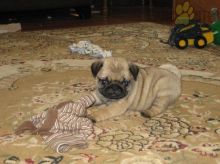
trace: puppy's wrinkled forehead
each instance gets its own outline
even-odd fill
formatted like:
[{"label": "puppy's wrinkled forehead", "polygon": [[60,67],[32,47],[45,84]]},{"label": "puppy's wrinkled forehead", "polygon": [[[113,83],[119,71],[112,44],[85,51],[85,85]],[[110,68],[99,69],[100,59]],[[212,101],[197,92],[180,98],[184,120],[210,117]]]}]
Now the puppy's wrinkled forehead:
[{"label": "puppy's wrinkled forehead", "polygon": [[125,59],[121,58],[107,58],[104,62],[104,67],[109,70],[113,73],[115,72],[119,73],[117,72],[128,70],[128,63]]},{"label": "puppy's wrinkled forehead", "polygon": [[99,75],[100,78],[103,78],[108,77],[110,81],[111,80],[118,80],[120,81],[124,79],[128,79],[129,80],[130,78],[129,65],[125,58],[113,58],[109,57],[111,58],[106,58],[104,61],[103,68]]}]

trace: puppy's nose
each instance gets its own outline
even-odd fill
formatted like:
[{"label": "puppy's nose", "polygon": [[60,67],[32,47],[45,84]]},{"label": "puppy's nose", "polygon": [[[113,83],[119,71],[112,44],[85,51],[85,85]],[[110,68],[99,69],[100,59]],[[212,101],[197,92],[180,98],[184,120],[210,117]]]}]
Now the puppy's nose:
[{"label": "puppy's nose", "polygon": [[122,92],[122,88],[119,86],[114,84],[110,87],[109,88],[108,90],[109,94],[120,94]]}]

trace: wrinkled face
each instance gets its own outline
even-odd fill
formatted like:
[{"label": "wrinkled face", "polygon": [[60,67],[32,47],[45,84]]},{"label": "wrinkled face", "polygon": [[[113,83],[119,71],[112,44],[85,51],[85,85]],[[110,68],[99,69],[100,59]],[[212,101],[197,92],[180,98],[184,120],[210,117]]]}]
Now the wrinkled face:
[{"label": "wrinkled face", "polygon": [[97,81],[97,89],[100,94],[105,98],[110,99],[120,99],[128,95],[128,94],[131,89],[132,85],[136,79],[138,74],[138,70],[139,70],[137,66],[133,64],[128,64],[128,63],[125,59],[121,58],[116,58],[110,57],[108,58],[107,58],[103,61],[99,61],[92,64],[91,69],[94,77],[96,77]]},{"label": "wrinkled face", "polygon": [[125,79],[121,81],[117,80],[109,80],[107,76],[106,78],[102,79],[103,78],[98,78],[98,89],[101,94],[105,97],[109,99],[119,99],[125,97],[128,93],[128,87],[130,83],[130,81]]}]

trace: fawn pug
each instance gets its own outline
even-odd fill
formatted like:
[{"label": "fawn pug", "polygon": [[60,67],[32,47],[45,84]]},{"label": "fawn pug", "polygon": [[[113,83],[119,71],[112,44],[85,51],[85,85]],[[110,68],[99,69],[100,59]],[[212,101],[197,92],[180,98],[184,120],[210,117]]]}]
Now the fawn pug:
[{"label": "fawn pug", "polygon": [[166,110],[168,106],[172,104],[177,100],[181,93],[181,75],[179,70],[173,65],[169,64],[165,64],[157,68],[152,67],[148,67],[142,68],[138,66],[133,63],[129,63],[126,59],[122,58],[108,57],[103,60],[97,61],[92,64],[91,69],[93,75],[96,79],[96,90],[93,92],[97,100],[97,104],[108,104],[103,106],[96,111],[91,113],[89,117],[95,121],[100,121],[124,114],[125,112],[130,110],[137,111],[141,112],[142,115],[148,117],[152,117],[157,115]]}]

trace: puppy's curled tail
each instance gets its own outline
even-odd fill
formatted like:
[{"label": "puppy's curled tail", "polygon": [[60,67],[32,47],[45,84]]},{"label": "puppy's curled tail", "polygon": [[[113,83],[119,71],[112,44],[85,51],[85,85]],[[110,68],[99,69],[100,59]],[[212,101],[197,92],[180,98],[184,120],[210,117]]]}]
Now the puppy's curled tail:
[{"label": "puppy's curled tail", "polygon": [[160,66],[160,68],[165,69],[173,73],[179,77],[177,78],[181,78],[181,73],[177,67],[171,64],[164,64]]}]

